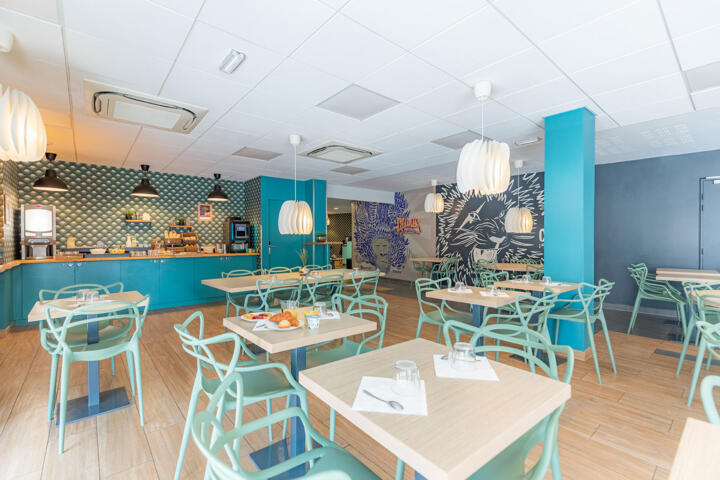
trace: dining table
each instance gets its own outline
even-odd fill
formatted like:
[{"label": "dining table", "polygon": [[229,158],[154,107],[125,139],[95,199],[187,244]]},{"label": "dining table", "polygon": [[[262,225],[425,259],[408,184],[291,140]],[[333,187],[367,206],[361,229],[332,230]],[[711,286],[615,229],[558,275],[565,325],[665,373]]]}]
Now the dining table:
[{"label": "dining table", "polygon": [[[304,326],[289,330],[274,330],[256,329],[258,322],[243,320],[241,316],[224,318],[223,325],[226,329],[255,344],[271,354],[290,351],[291,374],[297,381],[300,372],[306,368],[306,348],[318,344],[374,331],[378,328],[376,322],[341,313],[339,319],[321,319],[318,328],[310,329]],[[259,469],[266,469],[305,451],[305,433],[301,422],[296,417],[290,420],[290,432],[289,439],[284,439],[251,453],[250,457]],[[294,478],[303,474],[305,466],[301,465],[288,472],[286,477],[273,477],[274,479],[287,478]],[[300,403],[297,395],[290,398],[290,406],[300,407]]]},{"label": "dining table", "polygon": [[716,480],[720,471],[720,426],[711,424],[705,421],[689,417],[686,421],[680,441],[672,466],[669,477],[670,480]]},{"label": "dining table", "polygon": [[[491,295],[488,288],[469,286],[465,286],[466,293],[461,293],[452,288],[448,288],[429,291],[426,293],[426,297],[430,298],[471,305],[473,317],[473,326],[478,327],[482,327],[484,308],[498,308],[515,302],[515,298],[522,293],[511,290],[497,290],[496,295]],[[482,338],[478,340],[481,342]]]},{"label": "dining table", "polygon": [[528,268],[538,270],[545,268],[543,264],[528,263],[502,262],[499,263],[495,263],[489,266],[496,270],[500,270],[518,272],[524,272],[528,271]]},{"label": "dining table", "polygon": [[441,257],[413,257],[410,261],[417,262],[437,263],[441,263],[445,260]]},{"label": "dining table", "polygon": [[[499,381],[468,380],[436,377],[433,355],[448,353],[448,347],[425,339],[414,339],[374,351],[316,367],[300,372],[300,384],[356,427],[415,470],[416,479],[451,480],[466,479],[571,398],[571,388],[568,384],[509,365],[488,360]],[[362,377],[392,377],[397,360],[410,360],[416,363],[426,391],[427,416],[361,411],[352,408]]]},{"label": "dining table", "polygon": [[[321,282],[324,276],[342,274],[345,281],[349,281],[353,278],[353,274],[358,275],[376,274],[378,272],[374,271],[347,269],[331,269],[327,270],[310,271],[308,275],[302,275],[298,272],[291,272],[271,274],[253,275],[233,277],[205,279],[201,280],[201,284],[229,293],[239,293],[257,291],[257,281],[260,280],[270,281],[272,274],[276,280],[291,279],[302,279],[306,282]],[[386,276],[384,272],[379,272],[380,277]]]},{"label": "dining table", "polygon": [[658,267],[656,270],[656,279],[662,281],[683,282],[687,281],[709,283],[720,283],[720,272],[712,269],[696,269],[674,268]]},{"label": "dining table", "polygon": [[512,280],[506,280],[495,282],[493,285],[498,288],[507,289],[529,291],[535,293],[541,293],[547,291],[559,294],[564,293],[578,289],[579,284],[570,282],[551,282],[547,283],[541,280],[535,280],[525,281],[521,279],[514,279]]},{"label": "dining table", "polygon": [[[128,397],[124,387],[118,387],[100,392],[99,369],[99,361],[90,361],[88,365],[87,372],[88,394],[82,397],[68,400],[66,408],[66,424],[72,423],[124,408],[130,405]],[[57,309],[45,309],[50,305],[69,310],[80,307],[75,297],[54,300],[37,301],[33,306],[28,315],[28,322],[38,322],[46,320],[46,311],[50,313],[52,319],[65,318],[65,312]],[[138,291],[127,291],[101,295],[98,303],[98,311],[102,311],[104,302],[114,301],[136,303],[145,297]],[[88,322],[87,327],[87,343],[91,345],[99,342],[99,327],[97,322]],[[88,318],[93,318],[92,309],[86,310]],[[56,415],[56,422],[59,422],[59,415]]]}]

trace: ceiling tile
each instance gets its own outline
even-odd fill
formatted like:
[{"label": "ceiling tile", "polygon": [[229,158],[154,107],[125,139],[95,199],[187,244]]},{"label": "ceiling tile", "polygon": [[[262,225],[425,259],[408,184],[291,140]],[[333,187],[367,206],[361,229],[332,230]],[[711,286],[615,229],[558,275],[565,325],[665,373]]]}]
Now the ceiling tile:
[{"label": "ceiling tile", "polygon": [[492,100],[484,102],[476,101],[473,107],[458,113],[445,117],[445,120],[468,129],[475,130],[479,132],[483,124],[487,127],[489,125],[506,121],[513,118],[517,117],[517,113],[510,110],[504,106]]},{"label": "ceiling tile", "polygon": [[415,98],[407,102],[409,105],[422,111],[440,117],[444,117],[451,114],[462,111],[477,105],[478,101],[474,96],[472,88],[458,80],[454,80],[428,93]]},{"label": "ceiling tile", "polygon": [[141,127],[88,116],[76,112],[73,117],[76,147],[79,161],[107,165],[120,165],[127,155]]},{"label": "ceiling tile", "polygon": [[[0,24],[12,32],[14,39],[13,50],[9,53],[0,55],[1,67],[16,65],[19,66],[30,62],[35,59],[58,65],[64,65],[65,59],[62,43],[61,29],[59,25],[39,20],[4,8],[0,8]],[[23,4],[31,4],[31,2],[22,1]]]},{"label": "ceiling tile", "polygon": [[720,61],[720,49],[717,47],[720,42],[720,24],[716,26],[682,36],[673,39],[680,62],[683,69],[687,70],[711,63]]},{"label": "ceiling tile", "polygon": [[283,98],[267,93],[254,90],[242,99],[235,107],[235,111],[254,116],[260,117],[280,123],[285,122],[296,116],[310,107],[306,99],[298,98]]},{"label": "ceiling tile", "polygon": [[447,0],[440,2],[433,0],[394,0],[389,2],[385,0],[354,0],[343,9],[343,13],[389,40],[409,50],[414,48],[426,40],[486,5],[485,0]]},{"label": "ceiling tile", "polygon": [[602,114],[602,111],[597,104],[587,97],[583,97],[576,100],[555,105],[538,111],[525,114],[526,117],[537,124],[544,127],[544,121],[545,117],[581,108],[586,108],[595,115]]},{"label": "ceiling tile", "polygon": [[30,1],[26,0],[3,0],[2,5],[3,9],[8,9],[17,11],[21,13],[55,23],[59,23],[58,17],[57,4],[57,0],[34,0]]},{"label": "ceiling tile", "polygon": [[553,107],[554,106],[567,103],[578,100],[585,99],[585,95],[566,77],[541,84],[535,87],[502,97],[498,99],[499,102],[520,114],[524,115]]},{"label": "ceiling tile", "polygon": [[516,117],[510,120],[485,127],[485,134],[490,138],[513,145],[514,141],[528,138],[534,136],[544,137],[544,130],[534,123],[522,117]]},{"label": "ceiling tile", "polygon": [[677,37],[709,27],[720,24],[720,2],[713,0],[692,0],[692,3],[685,0],[660,0],[664,15],[667,21],[670,32],[673,37]]},{"label": "ceiling tile", "polygon": [[287,124],[295,129],[301,134],[305,129],[309,132],[314,132],[322,137],[331,136],[336,133],[345,130],[351,131],[362,123],[358,120],[322,108],[314,107],[290,119]]},{"label": "ceiling tile", "polygon": [[262,136],[275,128],[279,127],[281,123],[255,116],[246,114],[242,112],[236,107],[227,112],[217,123],[218,126],[229,130],[251,134],[251,135]]},{"label": "ceiling tile", "polygon": [[141,132],[135,144],[148,144],[165,145],[177,148],[184,149],[196,140],[194,138],[186,134],[147,127],[143,127]]},{"label": "ceiling tile", "polygon": [[322,2],[323,3],[336,10],[339,10],[348,3],[349,0],[321,0]]},{"label": "ceiling tile", "polygon": [[355,83],[381,94],[400,101],[405,101],[430,91],[452,80],[452,77],[415,56],[411,54],[406,54],[395,61],[383,67]]},{"label": "ceiling tile", "polygon": [[196,17],[205,0],[150,0],[164,7],[172,10],[178,13],[192,18]]},{"label": "ceiling tile", "polygon": [[618,127],[619,126],[617,122],[605,115],[597,115],[595,121],[596,131],[602,131]]},{"label": "ceiling tile", "polygon": [[624,87],[656,78],[680,72],[670,43],[664,43],[659,45],[594,66],[571,74],[570,77],[587,93],[591,95]]},{"label": "ceiling tile", "polygon": [[377,114],[364,121],[349,132],[353,138],[357,138],[367,143],[377,140],[401,131],[409,129],[434,120],[434,117],[417,110],[404,104],[401,104]]},{"label": "ceiling tile", "polygon": [[627,125],[688,113],[694,111],[689,99],[686,95],[672,100],[667,100],[652,104],[643,105],[620,111],[616,111],[612,113],[613,117],[622,125]]},{"label": "ceiling tile", "polygon": [[593,66],[667,41],[667,35],[661,13],[655,0],[639,0],[630,4],[625,8],[611,13],[574,29],[541,42],[539,46],[566,72],[573,72]]},{"label": "ceiling tile", "polygon": [[208,0],[198,18],[203,21],[262,46],[283,54],[288,54],[296,48],[335,13],[333,9],[316,0]]},{"label": "ceiling tile", "polygon": [[720,87],[716,88],[706,90],[699,92],[693,93],[692,96],[695,105],[698,110],[710,108],[720,108]]},{"label": "ceiling tile", "polygon": [[[28,95],[38,107],[64,113],[70,113],[70,108],[68,97],[67,77],[64,66],[55,65],[38,60],[15,62],[15,58],[2,54],[0,58],[0,83],[4,87],[8,86],[19,89]],[[53,82],[48,82],[48,78],[52,78]]]},{"label": "ceiling tile", "polygon": [[615,90],[596,95],[593,98],[604,110],[614,117],[614,112],[627,110],[629,106],[636,108],[658,103],[668,99],[674,99],[684,96],[688,97],[681,74],[673,74],[667,76]]},{"label": "ceiling tile", "polygon": [[70,129],[71,127],[71,121],[70,114],[66,111],[59,111],[47,109],[40,107],[39,108],[43,122],[47,126],[52,125],[52,126],[65,128]]},{"label": "ceiling tile", "polygon": [[297,50],[293,53],[293,57],[298,59],[336,76],[352,82],[358,80],[371,72],[401,56],[404,51],[366,28],[339,13],[321,28]]},{"label": "ceiling tile", "polygon": [[163,7],[144,0],[127,0],[115,2],[100,2],[92,0],[63,0],[65,28],[84,33],[124,47],[169,60],[174,60],[190,29],[193,19],[178,14]]},{"label": "ceiling tile", "polygon": [[524,50],[531,46],[530,42],[493,8],[487,7],[468,17],[419,46],[413,52],[430,63],[458,77],[464,76],[478,69]]},{"label": "ceiling tile", "polygon": [[58,160],[69,161],[75,161],[75,154],[74,141],[72,129],[50,125],[46,125],[47,141],[47,151],[55,153],[58,155]]}]

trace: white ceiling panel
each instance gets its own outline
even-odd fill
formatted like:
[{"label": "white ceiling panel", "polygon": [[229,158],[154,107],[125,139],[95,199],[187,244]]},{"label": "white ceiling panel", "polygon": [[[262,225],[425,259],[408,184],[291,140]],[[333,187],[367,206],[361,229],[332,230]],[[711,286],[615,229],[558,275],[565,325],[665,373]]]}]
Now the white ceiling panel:
[{"label": "white ceiling panel", "polygon": [[530,42],[493,8],[487,7],[468,17],[419,46],[413,52],[430,63],[458,77],[464,76],[482,67],[496,62],[504,58],[520,52],[530,47]]},{"label": "white ceiling panel", "polygon": [[215,126],[205,132],[197,141],[193,143],[189,150],[206,152],[219,153],[226,155],[230,155],[241,148],[258,139],[257,137],[243,133],[228,130]]},{"label": "white ceiling panel", "polygon": [[487,127],[489,125],[506,121],[511,119],[517,117],[517,114],[495,101],[489,100],[482,102],[476,100],[475,105],[471,108],[444,118],[445,120],[471,130],[475,130],[479,132],[483,124]]},{"label": "white ceiling panel", "polygon": [[91,0],[63,0],[65,27],[150,55],[171,60],[175,59],[194,20],[146,0],[130,0],[106,2]]},{"label": "white ceiling panel", "polygon": [[333,9],[316,0],[207,0],[199,17],[201,21],[208,23],[264,47],[283,54],[288,54],[296,48],[335,13]]},{"label": "white ceiling panel", "polygon": [[540,46],[565,72],[573,72],[593,66],[667,41],[667,35],[661,13],[655,0],[638,0],[623,8],[574,29],[541,42]]},{"label": "white ceiling panel", "polygon": [[282,123],[287,121],[303,112],[311,107],[307,100],[302,98],[284,98],[256,90],[252,91],[237,104],[234,110],[238,112],[271,120],[275,122]]},{"label": "white ceiling panel", "polygon": [[193,18],[197,15],[205,0],[150,0],[155,3],[172,10],[180,14]]},{"label": "white ceiling panel", "polygon": [[48,142],[47,151],[52,152],[57,154],[59,160],[68,161],[75,161],[75,153],[73,133],[72,129],[68,128],[50,125],[46,125],[46,130]]},{"label": "white ceiling panel", "polygon": [[353,0],[341,11],[346,15],[365,25],[382,36],[406,49],[411,50],[426,40],[486,5],[485,0],[445,0],[441,2],[434,0]]},{"label": "white ceiling panel", "polygon": [[597,132],[615,128],[619,126],[617,122],[609,117],[605,115],[597,115],[595,119],[596,130]]},{"label": "white ceiling panel", "polygon": [[343,115],[321,108],[313,107],[290,119],[287,123],[288,126],[296,130],[299,134],[304,131],[313,132],[319,137],[331,136],[336,133],[344,130],[351,131],[360,125],[362,121]]},{"label": "white ceiling panel", "polygon": [[717,88],[709,89],[691,94],[695,105],[698,110],[712,108],[720,108],[720,87]]},{"label": "white ceiling panel", "polygon": [[517,117],[510,120],[485,127],[485,135],[491,138],[513,145],[514,141],[528,138],[533,136],[544,137],[544,130],[534,123],[522,117]]},{"label": "white ceiling panel", "polygon": [[2,7],[22,13],[26,15],[38,18],[49,22],[58,23],[57,0],[2,0]]},{"label": "white ceiling panel", "polygon": [[355,83],[366,88],[396,100],[405,101],[430,91],[453,80],[451,76],[411,54],[407,54],[394,61]]},{"label": "white ceiling panel", "polygon": [[[0,53],[0,83],[5,87],[10,86],[21,90],[31,97],[33,101],[38,107],[64,113],[70,113],[65,67],[37,60],[29,62],[15,62],[13,58]],[[55,78],[56,82],[48,82],[46,78]]]},{"label": "white ceiling panel", "polygon": [[615,90],[607,92],[594,96],[595,101],[607,112],[614,117],[614,112],[626,110],[630,108],[637,108],[660,102],[666,99],[675,99],[687,95],[684,83],[681,74],[674,74]]},{"label": "white ceiling panel", "polygon": [[78,156],[78,161],[89,163],[94,163],[119,166],[124,161],[136,137],[140,127],[87,116],[76,112],[73,117],[76,145]]},{"label": "white ceiling panel", "polygon": [[46,109],[39,107],[42,119],[46,126],[52,126],[65,128],[70,129],[72,128],[70,114],[66,112],[62,111],[58,111]]},{"label": "white ceiling panel", "polygon": [[262,136],[281,125],[281,123],[251,115],[241,112],[237,107],[230,110],[217,122],[217,126],[233,131],[241,132],[257,136]]},{"label": "white ceiling panel", "polygon": [[[8,29],[14,36],[14,43],[12,52],[0,55],[0,59],[3,70],[5,66],[21,65],[30,62],[35,59],[58,65],[64,65],[65,59],[62,43],[61,30],[58,25],[33,18],[5,8],[0,8],[0,25]],[[20,0],[27,4],[32,3]]]},{"label": "white ceiling panel", "polygon": [[713,0],[693,0],[689,3],[688,0],[660,0],[663,10],[670,32],[673,37],[677,37],[713,26],[720,24],[720,2]]},{"label": "white ceiling panel", "polygon": [[717,47],[720,42],[720,25],[715,26],[679,37],[673,39],[682,68],[686,70],[718,61],[720,61],[720,48]]},{"label": "white ceiling panel", "polygon": [[184,149],[196,140],[192,137],[185,134],[174,132],[148,127],[143,127],[141,132],[135,144],[149,144],[166,145],[177,148]]},{"label": "white ceiling panel", "polygon": [[410,100],[407,104],[422,111],[438,117],[444,117],[467,109],[476,105],[478,101],[475,97],[472,88],[458,80],[454,80],[428,93]]},{"label": "white ceiling panel", "polygon": [[579,100],[583,100],[587,97],[568,79],[564,77],[500,98],[499,101],[504,105],[518,113],[524,115],[543,110],[559,105]]},{"label": "white ceiling panel", "polygon": [[339,10],[348,3],[349,0],[321,0],[322,2],[323,3],[332,8],[336,10]]},{"label": "white ceiling panel", "polygon": [[693,108],[687,95],[681,97],[652,104],[638,105],[628,109],[613,112],[612,115],[620,125],[629,125],[642,122],[679,115],[692,112]]},{"label": "white ceiling panel", "polygon": [[366,28],[339,13],[323,26],[294,53],[293,57],[298,59],[336,76],[352,82],[358,80],[384,65],[400,57],[404,51]]},{"label": "white ceiling panel", "polygon": [[562,76],[562,72],[536,48],[532,47],[512,56],[503,59],[491,65],[479,69],[463,77],[463,81],[472,87],[478,82],[487,80],[492,82],[492,96],[497,98],[544,83]]},{"label": "white ceiling panel", "polygon": [[556,105],[534,112],[526,114],[526,117],[530,120],[543,127],[545,117],[573,110],[581,108],[586,108],[594,114],[597,115],[602,113],[602,111],[597,104],[586,97],[576,100]]},{"label": "white ceiling panel", "polygon": [[434,117],[431,116],[404,104],[400,104],[377,114],[364,121],[359,125],[348,132],[353,138],[357,138],[365,142],[371,142],[387,136],[391,134],[406,130],[434,120]]}]

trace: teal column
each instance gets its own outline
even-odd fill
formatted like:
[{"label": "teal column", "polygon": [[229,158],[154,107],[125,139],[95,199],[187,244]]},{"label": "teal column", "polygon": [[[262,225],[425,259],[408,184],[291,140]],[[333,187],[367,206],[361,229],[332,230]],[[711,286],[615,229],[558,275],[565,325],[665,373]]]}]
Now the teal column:
[{"label": "teal column", "polygon": [[[545,117],[545,207],[544,230],[544,256],[545,274],[558,281],[594,283],[594,221],[595,119],[593,114],[584,108]],[[559,344],[568,345],[577,350],[589,349],[588,334],[584,324],[563,321],[560,326]],[[555,325],[550,325],[552,333]]]}]

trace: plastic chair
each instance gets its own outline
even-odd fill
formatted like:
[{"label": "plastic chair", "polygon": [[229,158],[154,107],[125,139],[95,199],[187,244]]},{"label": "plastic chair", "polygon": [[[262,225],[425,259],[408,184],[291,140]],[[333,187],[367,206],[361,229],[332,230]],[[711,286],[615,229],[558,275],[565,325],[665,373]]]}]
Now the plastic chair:
[{"label": "plastic chair", "polygon": [[528,264],[526,267],[526,274],[529,274],[533,280],[542,280],[542,279],[544,275],[544,268],[538,267]]},{"label": "plastic chair", "polygon": [[[240,402],[236,415],[236,427],[242,422],[242,407],[261,401],[265,401],[268,415],[271,414],[271,399],[286,396],[297,395],[300,399],[303,410],[307,411],[306,391],[293,378],[286,365],[279,363],[267,363],[260,360],[249,350],[236,334],[227,333],[204,339],[204,319],[202,312],[198,311],[189,316],[184,323],[173,325],[180,338],[183,350],[197,360],[196,376],[190,396],[188,411],[174,478],[179,479],[193,420],[196,414],[197,402],[202,392],[210,398],[220,389],[221,383],[229,374],[237,375],[237,379],[242,379],[244,390],[242,396],[236,396],[229,391],[224,395],[216,413],[219,419],[227,411],[236,410],[236,402]],[[210,347],[222,348],[222,344],[232,345],[232,354],[228,363],[217,360]],[[189,328],[193,323],[197,324],[197,336],[190,333]],[[247,354],[251,359],[239,363],[241,353]],[[272,442],[272,429],[268,425],[268,436]]]},{"label": "plastic chair", "polygon": [[[459,322],[449,321],[442,327],[446,344],[451,347],[450,330],[472,334],[471,344],[476,345],[480,338],[484,338],[484,345],[475,347],[475,352],[485,354],[495,352],[501,352],[520,357],[531,366],[533,372],[537,367],[550,378],[570,384],[574,366],[574,355],[570,346],[552,345],[544,335],[519,325],[495,324],[477,328]],[[561,471],[557,441],[560,414],[564,408],[562,404],[543,420],[499,453],[479,470],[469,477],[470,479],[537,480],[545,478],[548,468],[552,470],[552,479],[561,479]],[[542,452],[539,459],[526,473],[525,464],[529,453],[542,441]],[[561,379],[557,370],[557,354],[565,355],[567,360],[565,371]],[[396,479],[401,479],[404,469],[403,460],[398,460]],[[533,352],[541,352],[545,355],[539,356]],[[489,340],[495,340],[495,346]]]},{"label": "plastic chair", "polygon": [[[599,384],[602,384],[594,338],[594,325],[596,321],[600,322],[606,341],[612,366],[613,372],[617,372],[606,322],[602,308],[604,300],[614,285],[614,283],[601,278],[597,286],[586,283],[579,284],[577,293],[563,306],[548,314],[548,317],[556,320],[554,341],[558,342],[560,320],[567,321],[585,323],[588,334]],[[578,302],[581,308],[577,308]]]},{"label": "plastic chair", "polygon": [[474,286],[486,288],[498,282],[509,280],[509,274],[505,271],[499,271],[487,269],[474,269],[472,275]]},{"label": "plastic chair", "polygon": [[[226,310],[225,317],[229,317],[229,308],[232,304],[235,308],[235,316],[239,316],[239,310],[245,308],[245,298],[248,292],[240,293],[234,293],[226,292]],[[262,275],[264,270],[258,269],[254,271],[242,269],[237,269],[227,272],[222,272],[221,277],[223,278],[244,277]]]},{"label": "plastic chair", "polygon": [[351,281],[355,292],[350,296],[357,297],[368,295],[377,295],[377,287],[380,276],[379,268],[378,270],[367,272],[360,271],[351,273]]},{"label": "plastic chair", "polygon": [[542,297],[536,297],[529,294],[521,293],[516,296],[513,303],[493,313],[488,313],[486,308],[483,320],[483,326],[487,325],[492,318],[497,324],[516,325],[531,329],[545,336],[548,341],[551,341],[547,325],[547,319],[557,300],[558,294],[549,291],[545,291]]},{"label": "plastic chair", "polygon": [[700,313],[700,320],[696,324],[700,334],[700,342],[698,348],[691,386],[689,393],[687,405],[691,406],[695,390],[701,367],[704,361],[706,349],[708,353],[707,366],[708,370],[714,357],[720,360],[720,323],[713,324],[703,320],[706,315],[706,310],[713,309],[705,303],[711,301],[720,303],[720,296],[698,296],[698,309]]},{"label": "plastic chair", "polygon": [[262,311],[266,312],[279,307],[279,301],[285,301],[289,300],[298,301],[301,293],[302,283],[299,278],[289,278],[274,281],[259,279],[256,282],[257,293],[248,293],[245,298],[245,303],[243,306],[246,312],[258,312]]},{"label": "plastic chair", "polygon": [[[683,344],[676,372],[676,376],[680,372],[685,358],[686,353],[692,334],[697,322],[701,319],[698,308],[698,303],[694,298],[697,291],[717,289],[719,284],[710,284],[702,282],[682,282],[683,288],[690,315],[688,319],[688,323],[687,328],[684,333]],[[716,323],[720,322],[720,310],[716,309],[705,309],[705,316],[704,321],[711,323]],[[696,344],[699,343],[699,331],[696,335]]]},{"label": "plastic chair", "polygon": [[720,387],[720,376],[708,376],[703,379],[700,388],[703,407],[709,422],[714,425],[720,425],[720,416],[718,413],[717,407],[714,400],[713,393],[713,389],[716,387]]},{"label": "plastic chair", "polygon": [[[48,407],[48,417],[52,419],[52,410],[55,403],[55,391],[58,357],[62,355],[62,366],[60,382],[59,417],[59,453],[63,454],[66,414],[69,366],[74,362],[89,362],[110,359],[125,352],[128,363],[128,369],[133,396],[137,386],[137,402],[141,425],[144,425],[144,419],[139,340],[149,304],[149,296],[136,303],[110,301],[90,304],[74,309],[66,309],[51,305],[46,305],[44,322],[41,326],[41,346],[52,355],[52,359]],[[68,334],[74,329],[87,326],[90,322],[106,322],[111,325],[104,329],[117,329],[118,334],[102,338],[96,343],[92,344],[68,343]],[[61,312],[63,318],[52,319],[52,311]],[[136,378],[133,383],[133,372]]]},{"label": "plastic chair", "polygon": [[331,264],[320,265],[314,264],[310,264],[312,265],[306,265],[306,268],[310,271],[317,271],[328,270],[332,269],[332,268]]},{"label": "plastic chair", "polygon": [[665,281],[656,280],[655,275],[649,274],[647,267],[644,263],[630,265],[628,268],[631,276],[636,282],[638,286],[638,292],[635,300],[630,322],[627,333],[630,334],[635,324],[638,312],[643,299],[669,302],[674,304],[685,335],[687,335],[687,326],[684,309],[685,301],[682,296],[682,293]]},{"label": "plastic chair", "polygon": [[426,267],[426,262],[412,260],[412,264],[413,272],[416,274],[418,278],[426,278],[429,276],[431,269]]},{"label": "plastic chair", "polygon": [[[196,414],[192,424],[192,434],[194,442],[207,461],[206,478],[228,480],[265,480],[283,475],[301,465],[310,464],[307,472],[298,478],[313,480],[380,480],[375,474],[352,455],[336,444],[322,437],[310,424],[306,412],[296,407],[288,408],[242,425],[236,418],[236,427],[226,431],[221,419],[216,418],[214,412],[225,402],[227,397],[235,398],[236,412],[241,409],[241,401],[247,388],[242,374],[231,373],[224,379],[210,399],[207,409]],[[244,437],[260,429],[271,428],[273,424],[286,421],[296,417],[304,426],[306,451],[264,470],[250,471],[243,468],[241,460],[243,453],[238,447]]]},{"label": "plastic chair", "polygon": [[458,310],[449,306],[447,302],[443,300],[438,304],[423,298],[423,294],[429,291],[442,289],[450,287],[450,279],[443,278],[438,280],[426,279],[418,279],[415,281],[416,293],[420,310],[416,334],[416,338],[419,338],[423,323],[427,323],[438,326],[437,342],[440,340],[441,328],[447,321],[453,320],[469,324],[472,324],[472,313]]},{"label": "plastic chair", "polygon": [[297,270],[293,270],[292,268],[280,266],[276,266],[278,267],[272,267],[268,269],[264,270],[266,274],[290,273],[294,271],[299,271],[299,267],[295,267],[297,268]]},{"label": "plastic chair", "polygon": [[318,302],[323,302],[330,303],[335,295],[341,292],[343,287],[344,278],[344,274],[333,274],[321,276],[316,276],[309,274],[305,277],[304,288],[308,295],[300,300],[301,305],[312,305]]}]

